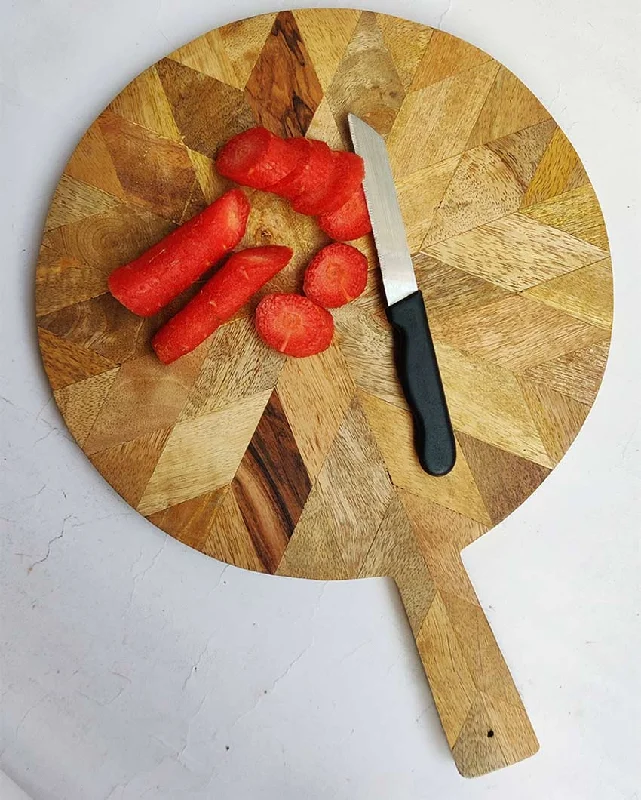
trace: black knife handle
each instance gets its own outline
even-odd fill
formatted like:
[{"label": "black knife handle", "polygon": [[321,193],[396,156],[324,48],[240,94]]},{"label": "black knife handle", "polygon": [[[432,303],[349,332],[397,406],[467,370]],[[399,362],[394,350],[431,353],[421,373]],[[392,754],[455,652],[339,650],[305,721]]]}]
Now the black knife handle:
[{"label": "black knife handle", "polygon": [[387,316],[393,327],[395,340],[395,352],[397,372],[413,416],[415,445],[420,464],[427,473],[436,476],[446,475],[453,467],[455,462],[455,442],[422,294],[417,291],[387,308]]}]

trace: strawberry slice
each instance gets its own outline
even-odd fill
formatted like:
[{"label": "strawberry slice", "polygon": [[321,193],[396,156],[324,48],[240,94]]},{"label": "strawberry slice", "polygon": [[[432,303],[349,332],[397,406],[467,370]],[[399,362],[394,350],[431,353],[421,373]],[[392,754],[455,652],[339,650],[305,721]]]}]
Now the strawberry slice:
[{"label": "strawberry slice", "polygon": [[360,186],[343,206],[336,211],[319,215],[319,226],[331,238],[340,241],[347,241],[359,238],[371,232],[372,228],[363,188]]},{"label": "strawberry slice", "polygon": [[301,178],[300,191],[292,200],[292,206],[298,213],[314,216],[322,212],[327,196],[331,189],[334,179],[336,162],[334,156],[335,155],[325,143],[317,140],[310,140],[310,159],[304,174]]},{"label": "strawberry slice", "polygon": [[294,294],[271,294],[264,297],[257,306],[255,320],[257,332],[263,341],[272,348],[282,353],[299,358],[317,354],[327,349],[331,343],[334,331],[334,323],[331,314],[308,298]]},{"label": "strawberry slice", "polygon": [[344,305],[362,294],[367,284],[368,272],[368,262],[366,257],[358,250],[350,245],[341,243],[333,243],[320,250],[312,260],[307,268],[304,279],[304,294],[318,304],[328,308],[335,308]]},{"label": "strawberry slice", "polygon": [[289,174],[298,164],[295,150],[289,146],[287,141],[273,134],[263,127],[255,127],[234,136],[223,147],[216,158],[216,166],[220,174],[243,185],[262,190],[268,189]]},{"label": "strawberry slice", "polygon": [[164,364],[168,364],[196,348],[222,324],[227,321],[244,306],[256,292],[288,263],[294,253],[290,248],[282,246],[263,246],[234,253],[193,299],[154,335],[152,345],[158,357]]},{"label": "strawberry slice", "polygon": [[309,165],[312,146],[311,140],[301,137],[298,137],[286,140],[289,148],[292,150],[296,162],[296,166],[289,174],[269,188],[271,192],[291,200],[295,198],[301,192],[304,187],[305,176]]},{"label": "strawberry slice", "polygon": [[330,213],[341,208],[361,185],[364,178],[364,163],[362,157],[354,153],[340,151],[334,153],[335,166],[334,177],[330,190],[324,199],[319,213]]}]

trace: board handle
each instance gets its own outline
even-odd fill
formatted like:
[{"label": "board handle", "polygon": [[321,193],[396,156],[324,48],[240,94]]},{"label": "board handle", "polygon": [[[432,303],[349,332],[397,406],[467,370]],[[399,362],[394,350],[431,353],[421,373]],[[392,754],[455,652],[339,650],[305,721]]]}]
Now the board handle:
[{"label": "board handle", "polygon": [[[427,614],[419,630],[415,632],[417,646],[446,736],[459,772],[463,777],[476,777],[518,762],[535,754],[539,747],[537,739],[513,680],[481,606],[469,596],[465,598],[436,588]],[[460,558],[457,567],[474,593]]]},{"label": "board handle", "polygon": [[[445,526],[445,536],[429,535],[430,518],[434,516],[434,508],[419,501],[413,512],[414,526],[399,498],[394,497],[360,573],[360,577],[386,576],[394,579],[409,621],[450,749],[459,772],[465,777],[479,776],[518,762],[537,753],[538,742],[514,682],[461,560],[459,544],[454,531]],[[448,511],[453,521],[458,515]]]}]

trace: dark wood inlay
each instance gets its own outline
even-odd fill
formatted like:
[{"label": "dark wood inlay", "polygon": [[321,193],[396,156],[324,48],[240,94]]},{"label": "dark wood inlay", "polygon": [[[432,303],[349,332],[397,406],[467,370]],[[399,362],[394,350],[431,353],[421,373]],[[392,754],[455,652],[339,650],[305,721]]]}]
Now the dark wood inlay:
[{"label": "dark wood inlay", "polygon": [[287,11],[279,14],[274,23],[271,33],[251,74],[245,90],[247,99],[259,123],[278,135],[287,136],[296,136],[305,134],[323,97],[323,91],[302,39],[293,14]]},{"label": "dark wood inlay", "polygon": [[292,533],[297,524],[311,488],[310,480],[276,390],[274,391],[235,476],[232,486],[237,503],[261,559],[267,570],[272,572],[276,570]]}]

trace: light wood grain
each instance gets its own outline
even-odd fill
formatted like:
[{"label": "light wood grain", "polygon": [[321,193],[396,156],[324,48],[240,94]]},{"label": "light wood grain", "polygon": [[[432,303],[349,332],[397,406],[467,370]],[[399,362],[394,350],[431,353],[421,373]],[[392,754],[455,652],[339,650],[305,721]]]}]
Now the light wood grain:
[{"label": "light wood grain", "polygon": [[382,32],[386,48],[391,56],[402,84],[406,88],[412,83],[417,69],[433,36],[438,34],[433,29],[415,22],[382,14],[376,14],[377,26]]},{"label": "light wood grain", "polygon": [[92,351],[78,346],[71,342],[56,336],[47,330],[40,328],[37,333],[42,357],[45,368],[54,377],[50,380],[53,390],[60,389],[77,383],[93,376],[98,376],[115,368],[116,364]]},{"label": "light wood grain", "polygon": [[524,214],[542,223],[566,232],[607,252],[608,241],[604,222],[595,193],[591,185],[576,188],[561,195],[549,199],[537,205],[532,205],[522,210]]},{"label": "light wood grain", "polygon": [[[512,134],[489,144],[468,151],[461,156],[422,244],[423,248],[501,218],[519,209],[530,178],[544,151],[553,130],[553,123],[547,122]],[[469,203],[468,198],[472,196],[480,199],[474,203]]]},{"label": "light wood grain", "polygon": [[[145,516],[226,485],[232,480],[239,466],[271,393],[263,392],[241,400],[237,406],[209,413],[196,419],[177,423],[173,429],[137,508]],[[220,443],[224,438],[226,447],[221,448]]]},{"label": "light wood grain", "polygon": [[444,343],[436,344],[437,356],[453,424],[455,428],[476,438],[545,466],[551,466],[549,458],[532,418],[516,378],[509,370],[470,356]]},{"label": "light wood grain", "polygon": [[569,352],[549,361],[545,361],[524,371],[522,377],[544,385],[564,395],[591,406],[595,399],[600,386],[608,355],[609,347],[609,342],[604,342],[590,347]]},{"label": "light wood grain", "polygon": [[488,524],[490,520],[472,474],[462,453],[458,451],[455,467],[448,475],[436,478],[427,474],[420,466],[414,447],[412,418],[408,410],[399,408],[376,397],[361,392],[360,398],[373,432],[380,445],[385,464],[392,480],[397,487],[409,490],[454,510],[460,510],[471,518]]},{"label": "light wood grain", "polygon": [[230,135],[237,133],[254,124],[254,117],[243,93],[237,89],[170,59],[166,58],[157,64],[156,68],[185,145],[191,149],[211,157]]},{"label": "light wood grain", "polygon": [[340,127],[345,131],[347,112],[357,114],[384,136],[389,132],[402,105],[405,92],[391,55],[386,47],[383,34],[376,22],[376,14],[363,11],[332,82],[326,93],[330,107]]},{"label": "light wood grain", "polygon": [[466,143],[498,70],[498,65],[491,59],[480,66],[457,73],[443,80],[408,94],[400,110],[388,138],[388,144],[395,176],[401,178],[462,152],[466,149]]},{"label": "light wood grain", "polygon": [[359,577],[387,575],[395,580],[413,632],[417,635],[434,598],[435,588],[426,561],[417,542],[412,525],[398,495],[393,495],[377,533],[360,570]]},{"label": "light wood grain", "polygon": [[502,65],[496,75],[494,82],[467,142],[469,148],[494,140],[527,128],[548,119],[550,115],[537,99],[518,78]]},{"label": "light wood grain", "polygon": [[111,211],[119,206],[118,200],[102,190],[79,181],[68,175],[63,175],[56,189],[47,219],[45,229],[49,231],[79,221],[97,214]]},{"label": "light wood grain", "polygon": [[[36,313],[43,364],[70,432],[114,490],[166,533],[210,556],[258,572],[325,580],[383,576],[396,582],[457,768],[472,777],[520,761],[539,747],[518,692],[461,561],[461,551],[523,503],[561,459],[584,422],[602,379],[612,322],[611,264],[602,213],[580,159],[567,138],[518,78],[483,51],[444,32],[382,14],[341,9],[299,9],[233,22],[175,50],[133,80],[87,130],[66,166],[47,215],[36,275]],[[143,320],[127,312],[106,290],[111,270],[136,257],[233,186],[215,171],[216,152],[229,137],[260,122],[279,134],[323,139],[335,148],[350,148],[345,115],[350,111],[360,115],[386,137],[418,284],[425,298],[457,441],[457,465],[450,475],[436,479],[421,471],[414,451],[411,418],[397,377],[392,334],[386,316],[380,272],[371,235],[353,243],[369,259],[367,290],[354,302],[333,312],[337,331],[331,348],[314,358],[289,360],[264,346],[255,333],[251,312],[268,291],[300,291],[306,263],[328,240],[313,218],[301,216],[275,195],[246,189],[252,210],[241,246],[288,244],[295,252],[290,264],[234,317],[191,354],[164,368],[149,347],[152,335],[203,285],[200,281],[155,317]]]},{"label": "light wood grain", "polygon": [[270,13],[238,21],[218,29],[225,53],[231,62],[237,77],[237,87],[243,89],[272,29],[277,14]]},{"label": "light wood grain", "polygon": [[491,60],[489,55],[483,51],[464,41],[439,30],[433,30],[413,80],[411,90],[418,90],[434,84],[440,83],[455,74],[467,71],[486,63]]},{"label": "light wood grain", "polygon": [[271,389],[274,385],[285,361],[282,355],[266,347],[256,335],[252,320],[246,317],[227,323],[214,334],[197,377],[190,391],[180,416],[181,421],[192,419],[233,405],[243,398]]},{"label": "light wood grain", "polygon": [[84,380],[80,380],[54,391],[55,400],[61,412],[65,417],[65,421],[70,432],[80,445],[84,443],[93,426],[118,372],[117,367]]},{"label": "light wood grain", "polygon": [[557,463],[563,457],[586,418],[590,407],[543,384],[520,379],[519,383],[535,423],[545,447],[553,462]]},{"label": "light wood grain", "polygon": [[523,201],[524,208],[555,197],[570,189],[575,188],[574,182],[584,176],[586,181],[580,181],[580,185],[588,182],[586,176],[580,172],[581,162],[576,152],[562,130],[557,129],[527,188]]},{"label": "light wood grain", "polygon": [[[128,121],[175,142],[181,143],[181,135],[175,121],[166,95],[155,67],[151,67],[131,82],[110,104],[109,109]],[[206,48],[210,53],[212,48]]]},{"label": "light wood grain", "polygon": [[462,774],[471,777],[530,756],[538,750],[538,742],[521,704],[519,695],[460,559],[460,549],[483,532],[477,523],[475,528],[468,519],[404,491],[401,498],[413,525],[437,592],[416,640],[457,766]]},{"label": "light wood grain", "polygon": [[299,9],[293,12],[298,28],[305,43],[309,57],[315,68],[322,89],[327,93],[362,13],[354,9],[339,9]]},{"label": "light wood grain", "polygon": [[224,46],[223,39],[220,30],[213,30],[173,52],[168,57],[198,72],[240,89],[244,87],[238,85],[238,77],[231,60]]},{"label": "light wood grain", "polygon": [[[441,329],[442,340],[462,351],[515,372],[520,372],[562,354],[590,346],[607,338],[607,334],[595,326],[587,324],[569,315],[520,295],[509,295],[470,314],[460,313],[452,327],[445,322]],[[545,338],[546,350],[541,351],[539,343]]]},{"label": "light wood grain", "polygon": [[307,359],[291,359],[287,361],[280,375],[277,386],[284,410],[311,480],[316,478],[325,461],[330,448],[354,397],[355,388],[349,368],[339,348],[334,346],[323,353]]},{"label": "light wood grain", "polygon": [[487,224],[427,248],[426,252],[445,263],[484,278],[508,290],[521,291],[543,282],[604,259],[607,253],[593,245],[579,241],[575,237],[551,227],[538,224],[526,216],[517,213]]},{"label": "light wood grain", "polygon": [[170,427],[154,429],[128,441],[105,447],[98,452],[89,454],[90,460],[116,492],[121,495],[133,508],[137,506],[153,472],[172,428]]},{"label": "light wood grain", "polygon": [[613,295],[611,263],[610,258],[604,260],[535,286],[525,292],[525,296],[535,299],[586,322],[599,327],[607,331],[611,330],[613,315],[612,293]]},{"label": "light wood grain", "polygon": [[[461,156],[454,156],[435,165],[420,170],[397,182],[397,193],[402,213],[409,247],[412,252],[416,252],[424,241],[435,221],[435,216],[442,218],[441,208],[445,200],[445,195],[459,165]],[[432,233],[431,239],[437,240]]]}]

